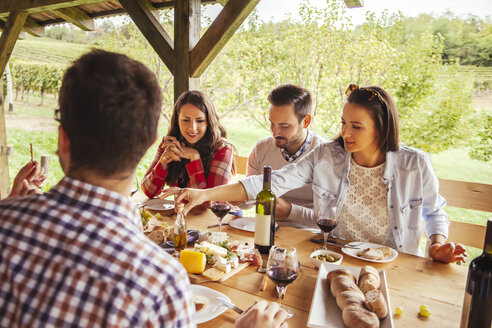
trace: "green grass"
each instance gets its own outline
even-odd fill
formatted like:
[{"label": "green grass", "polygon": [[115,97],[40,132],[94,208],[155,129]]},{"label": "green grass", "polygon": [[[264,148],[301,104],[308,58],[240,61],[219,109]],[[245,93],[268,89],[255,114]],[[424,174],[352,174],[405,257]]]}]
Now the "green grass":
[{"label": "green grass", "polygon": [[12,54],[13,60],[17,59],[47,63],[54,63],[63,64],[68,66],[72,61],[90,50],[91,46],[83,44],[68,43],[68,46],[66,42],[44,37],[34,37],[27,35],[26,39],[17,41]]}]

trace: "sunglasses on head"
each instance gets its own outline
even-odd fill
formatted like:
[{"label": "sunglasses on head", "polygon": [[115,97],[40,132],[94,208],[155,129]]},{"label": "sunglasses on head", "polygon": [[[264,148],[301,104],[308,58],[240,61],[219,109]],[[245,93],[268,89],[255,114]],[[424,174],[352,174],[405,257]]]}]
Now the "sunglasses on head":
[{"label": "sunglasses on head", "polygon": [[350,84],[345,92],[345,95],[348,97],[353,91],[358,90],[367,91],[371,93],[371,97],[367,100],[370,101],[375,97],[377,97],[382,104],[385,105],[385,103],[382,98],[379,92],[370,88],[359,88],[359,86],[355,84]]},{"label": "sunglasses on head", "polygon": [[54,112],[54,118],[57,122],[61,122],[61,114],[60,109],[55,109]]}]

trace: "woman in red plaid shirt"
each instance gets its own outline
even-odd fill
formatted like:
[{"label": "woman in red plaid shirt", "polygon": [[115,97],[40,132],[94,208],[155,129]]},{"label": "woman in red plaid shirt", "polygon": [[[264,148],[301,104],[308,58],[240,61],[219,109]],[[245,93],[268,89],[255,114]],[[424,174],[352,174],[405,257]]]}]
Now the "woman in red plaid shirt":
[{"label": "woman in red plaid shirt", "polygon": [[158,195],[166,184],[170,186],[189,187],[203,189],[229,183],[234,172],[233,163],[234,146],[226,138],[226,131],[219,121],[218,116],[212,103],[206,95],[199,91],[187,91],[180,96],[175,104],[170,126],[168,133],[161,142],[153,162],[147,171],[142,182],[142,190],[150,199]]}]

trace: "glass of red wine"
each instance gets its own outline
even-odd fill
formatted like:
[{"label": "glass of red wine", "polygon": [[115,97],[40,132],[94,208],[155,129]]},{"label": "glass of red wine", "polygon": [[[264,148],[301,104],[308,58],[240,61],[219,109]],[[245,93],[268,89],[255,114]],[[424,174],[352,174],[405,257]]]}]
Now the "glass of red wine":
[{"label": "glass of red wine", "polygon": [[[280,306],[285,296],[287,286],[293,282],[298,277],[299,271],[299,264],[296,249],[290,246],[273,246],[270,251],[267,266],[267,276],[275,283],[278,296],[278,299]],[[282,308],[288,313],[288,318],[292,317],[293,313],[286,308]]]},{"label": "glass of red wine", "polygon": [[223,201],[214,201],[216,202],[212,202],[210,209],[217,216],[219,223],[219,231],[221,231],[221,223],[226,214],[228,214],[231,209],[231,205],[227,202]]},{"label": "glass of red wine", "polygon": [[337,207],[333,205],[329,204],[324,204],[322,202],[318,211],[316,219],[317,224],[323,233],[324,240],[324,244],[323,249],[327,249],[327,238],[329,233],[336,227],[338,223],[337,218]]}]

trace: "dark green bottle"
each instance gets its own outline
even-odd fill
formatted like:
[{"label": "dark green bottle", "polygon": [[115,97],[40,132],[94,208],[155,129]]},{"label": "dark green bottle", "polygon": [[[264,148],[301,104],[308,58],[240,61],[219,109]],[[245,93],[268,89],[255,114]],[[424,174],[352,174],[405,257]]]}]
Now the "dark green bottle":
[{"label": "dark green bottle", "polygon": [[271,190],[271,173],[272,169],[271,166],[264,166],[263,190],[259,192],[256,198],[256,208],[255,231],[255,248],[262,254],[268,254],[270,249],[274,245],[275,229],[275,218],[276,196]]},{"label": "dark green bottle", "polygon": [[470,262],[466,287],[460,328],[492,328],[492,219],[488,219],[483,252],[483,253]]}]

